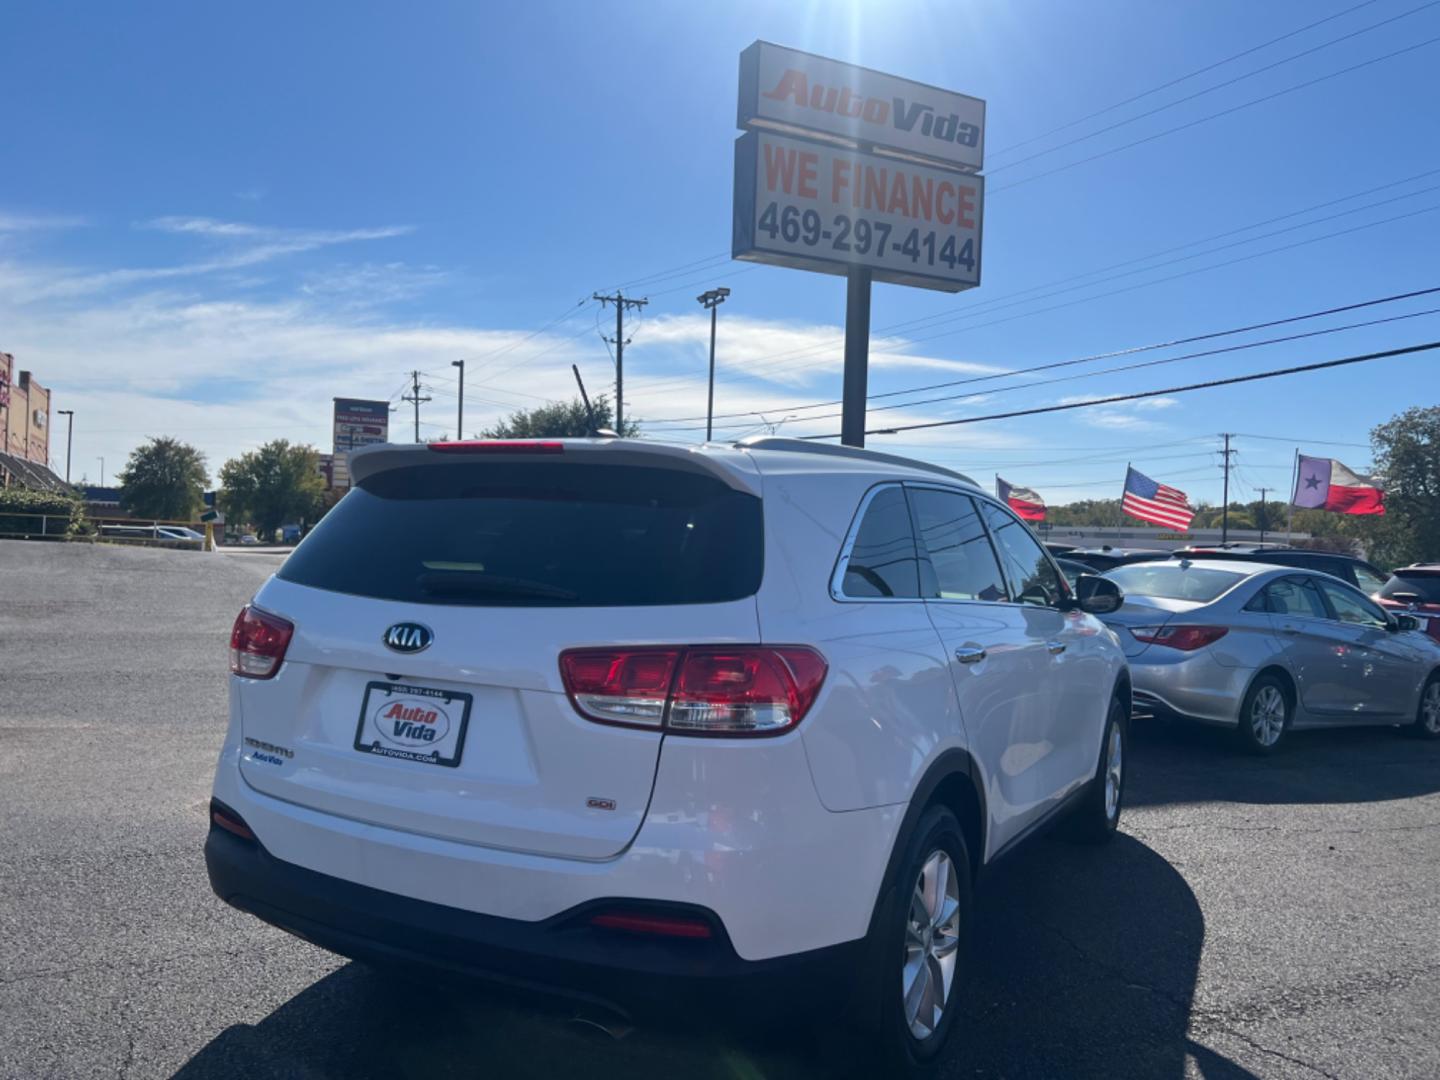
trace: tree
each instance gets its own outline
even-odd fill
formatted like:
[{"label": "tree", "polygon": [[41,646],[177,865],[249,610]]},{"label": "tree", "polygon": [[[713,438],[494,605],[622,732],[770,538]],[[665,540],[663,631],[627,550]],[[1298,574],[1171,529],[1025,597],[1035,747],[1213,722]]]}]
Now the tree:
[{"label": "tree", "polygon": [[193,446],[168,437],[153,437],[132,451],[124,468],[117,477],[121,486],[120,505],[136,517],[171,520],[192,520],[202,504],[202,497],[209,478],[204,454]]},{"label": "tree", "polygon": [[[486,438],[546,438],[583,437],[592,434],[590,421],[582,400],[577,397],[566,403],[545,404],[532,409],[519,410],[480,434]],[[591,398],[596,428],[613,428],[614,416],[610,401],[604,394]],[[632,420],[627,420],[623,434],[629,437],[639,436],[639,426]]]},{"label": "tree", "polygon": [[224,463],[220,473],[220,505],[230,519],[252,523],[262,538],[271,538],[282,523],[311,521],[320,513],[324,497],[324,481],[318,470],[318,452],[312,447],[278,439]]},{"label": "tree", "polygon": [[1413,407],[1371,430],[1373,465],[1385,491],[1385,516],[1357,518],[1373,559],[1384,565],[1401,565],[1415,561],[1440,560],[1440,406]]}]

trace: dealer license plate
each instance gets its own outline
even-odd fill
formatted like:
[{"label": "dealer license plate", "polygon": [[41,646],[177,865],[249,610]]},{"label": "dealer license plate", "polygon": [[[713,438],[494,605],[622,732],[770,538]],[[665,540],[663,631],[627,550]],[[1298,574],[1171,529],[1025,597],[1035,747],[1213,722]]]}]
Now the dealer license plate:
[{"label": "dealer license plate", "polygon": [[357,751],[428,764],[456,767],[460,762],[472,701],[472,695],[399,682],[371,681],[366,685],[354,746]]}]

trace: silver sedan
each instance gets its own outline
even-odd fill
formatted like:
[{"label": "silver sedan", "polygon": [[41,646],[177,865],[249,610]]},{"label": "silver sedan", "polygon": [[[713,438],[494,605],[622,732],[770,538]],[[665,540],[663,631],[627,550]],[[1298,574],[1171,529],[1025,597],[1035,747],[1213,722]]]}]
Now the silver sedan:
[{"label": "silver sedan", "polygon": [[1119,637],[1130,664],[1136,710],[1234,727],[1247,747],[1260,753],[1272,751],[1289,729],[1344,725],[1408,725],[1423,737],[1440,738],[1440,644],[1419,631],[1417,619],[1385,611],[1349,584],[1329,575],[1247,562],[1171,560],[1122,566],[1106,573],[1125,593],[1125,604],[1105,621]]}]

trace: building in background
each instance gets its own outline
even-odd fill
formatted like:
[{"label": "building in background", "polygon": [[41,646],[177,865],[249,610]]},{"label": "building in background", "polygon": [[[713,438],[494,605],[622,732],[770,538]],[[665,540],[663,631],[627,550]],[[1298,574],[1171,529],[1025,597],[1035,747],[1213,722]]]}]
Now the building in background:
[{"label": "building in background", "polygon": [[64,490],[65,484],[50,468],[51,394],[27,371],[17,371],[13,355],[0,351],[0,486],[14,485],[35,490]]},{"label": "building in background", "polygon": [[334,436],[333,453],[330,465],[330,488],[344,492],[350,485],[348,461],[350,452],[360,447],[388,441],[389,403],[385,401],[334,398]]}]

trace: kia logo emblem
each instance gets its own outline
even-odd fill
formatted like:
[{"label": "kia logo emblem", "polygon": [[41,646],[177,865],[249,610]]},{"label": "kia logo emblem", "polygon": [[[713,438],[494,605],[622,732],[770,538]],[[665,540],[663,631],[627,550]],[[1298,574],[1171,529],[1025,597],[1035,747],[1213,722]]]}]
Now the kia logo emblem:
[{"label": "kia logo emblem", "polygon": [[402,622],[390,626],[385,632],[382,640],[387,647],[397,652],[410,653],[417,653],[429,647],[433,641],[433,632],[427,627],[421,624],[410,622]]}]

